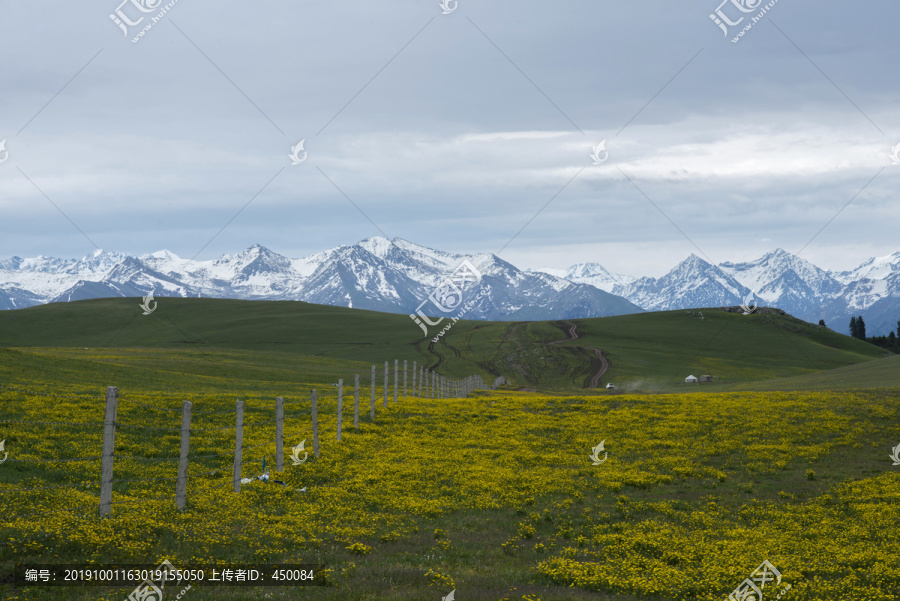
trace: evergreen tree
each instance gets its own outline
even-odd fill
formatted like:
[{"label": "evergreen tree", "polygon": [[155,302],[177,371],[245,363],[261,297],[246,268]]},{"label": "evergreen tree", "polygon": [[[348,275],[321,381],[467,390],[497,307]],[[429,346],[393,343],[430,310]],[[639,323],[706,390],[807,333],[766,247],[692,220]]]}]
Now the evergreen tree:
[{"label": "evergreen tree", "polygon": [[850,336],[858,339],[858,332],[857,321],[855,317],[851,317],[849,329],[850,329]]},{"label": "evergreen tree", "polygon": [[866,332],[865,323],[861,314],[857,319],[857,326],[859,335],[858,337],[862,340],[866,340]]},{"label": "evergreen tree", "polygon": [[823,326],[823,327],[826,326],[824,319],[820,319],[818,323],[818,325]]},{"label": "evergreen tree", "polygon": [[899,339],[900,337],[900,320],[898,320],[897,325],[897,335]]}]

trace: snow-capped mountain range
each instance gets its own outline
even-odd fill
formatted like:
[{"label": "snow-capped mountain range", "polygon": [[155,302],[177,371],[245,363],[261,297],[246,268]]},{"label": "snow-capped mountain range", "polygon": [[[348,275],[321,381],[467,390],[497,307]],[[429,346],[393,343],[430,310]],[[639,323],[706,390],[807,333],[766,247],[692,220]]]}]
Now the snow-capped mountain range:
[{"label": "snow-capped mountain range", "polygon": [[[434,250],[402,240],[373,237],[351,246],[340,246],[305,258],[290,259],[256,244],[241,253],[207,261],[190,261],[165,250],[137,257],[97,251],[79,260],[47,258],[22,259],[17,256],[0,262],[0,309],[14,309],[45,303],[119,296],[140,297],[152,291],[157,299],[168,296],[285,300],[294,300],[387,312],[413,314],[420,310],[427,316],[443,317],[440,309],[424,301],[465,258],[472,263],[481,274],[478,299],[465,315],[466,319],[517,320],[567,319],[588,316],[604,316],[640,312],[642,308],[590,285],[573,282],[552,275],[521,270],[491,254],[464,256]],[[474,292],[462,301],[475,300]]]},{"label": "snow-capped mountain range", "polygon": [[851,271],[833,272],[821,268],[782,249],[776,249],[751,262],[712,264],[692,254],[659,279],[644,277],[639,278],[611,273],[597,263],[576,264],[567,270],[544,269],[540,270],[574,282],[585,283],[626,299],[648,311],[740,305],[751,293],[759,305],[777,307],[799,318],[815,323],[822,319],[836,331],[848,333],[850,316],[863,315],[868,335],[884,335],[897,328],[900,317],[900,251],[884,257],[870,259]]},{"label": "snow-capped mountain range", "polygon": [[778,248],[751,262],[714,265],[692,254],[661,278],[633,277],[611,273],[597,263],[582,263],[565,270],[521,270],[491,254],[461,255],[435,250],[400,239],[370,238],[353,245],[336,247],[304,258],[290,259],[256,244],[240,253],[205,261],[191,261],[164,250],[137,257],[99,250],[80,259],[14,257],[0,261],[0,309],[15,309],[46,303],[119,296],[139,297],[152,291],[156,297],[205,297],[302,301],[397,313],[447,317],[427,299],[465,259],[482,274],[477,293],[464,290],[462,302],[474,301],[463,317],[467,319],[506,320],[567,319],[697,307],[736,306],[754,293],[759,305],[778,307],[811,323],[823,319],[834,329],[845,333],[851,315],[864,315],[869,335],[887,334],[900,320],[900,252],[869,260],[850,272],[829,272]]}]

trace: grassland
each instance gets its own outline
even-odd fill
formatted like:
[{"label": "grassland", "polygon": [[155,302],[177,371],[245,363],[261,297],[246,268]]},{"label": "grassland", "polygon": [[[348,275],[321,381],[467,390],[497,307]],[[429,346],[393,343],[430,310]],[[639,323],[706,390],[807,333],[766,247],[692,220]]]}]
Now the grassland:
[{"label": "grassland", "polygon": [[[196,433],[191,454],[220,456],[192,462],[188,509],[175,510],[172,481],[116,483],[112,518],[98,518],[96,485],[6,494],[0,526],[0,573],[8,577],[15,562],[155,563],[166,556],[177,565],[220,562],[325,563],[328,587],[313,589],[217,589],[196,584],[190,599],[367,599],[439,599],[455,588],[459,599],[721,600],[766,558],[778,567],[793,599],[889,600],[900,590],[900,533],[896,527],[900,477],[887,458],[900,424],[900,399],[892,392],[862,391],[855,393],[743,393],[687,395],[627,395],[559,398],[523,393],[494,393],[453,400],[401,399],[336,442],[333,394],[322,400],[322,457],[286,469],[282,476],[291,488],[255,483],[236,495],[230,491],[230,431]],[[202,393],[163,395],[123,389],[118,419],[116,478],[129,479],[173,477],[173,463],[133,461],[125,457],[165,458],[177,455],[178,436],[127,427],[176,425],[180,400],[192,400],[199,411],[228,410],[232,400]],[[5,385],[0,396],[3,415],[19,421],[102,422],[102,393],[60,383],[44,387],[45,374],[37,381]],[[0,425],[14,459],[89,457],[99,454],[100,428]],[[0,489],[98,481],[99,460],[60,464],[31,462],[4,464]],[[6,599],[123,599],[128,590],[12,588],[5,584],[0,590]],[[262,456],[272,458],[271,432],[267,428],[249,429],[244,476],[257,474]],[[310,438],[308,404],[290,405],[285,435],[291,443]],[[253,422],[271,416],[271,400],[264,395],[246,399]],[[198,429],[229,425],[228,413],[197,417]],[[594,467],[587,454],[604,439],[609,460]],[[286,401],[302,399],[304,390],[287,390]]]},{"label": "grassland", "polygon": [[[366,374],[368,365],[394,359],[416,361],[451,378],[479,373],[489,382],[501,375],[515,387],[580,393],[596,367],[585,347],[600,348],[612,365],[600,384],[611,382],[629,392],[681,392],[687,375],[712,374],[721,389],[751,387],[753,382],[793,378],[862,364],[885,357],[882,348],[785,315],[762,311],[748,316],[716,310],[684,310],[592,319],[575,320],[581,339],[548,345],[566,337],[562,322],[488,322],[458,321],[438,343],[432,344],[407,316],[291,302],[269,302],[205,299],[162,299],[156,312],[143,317],[136,299],[107,299],[41,306],[19,311],[0,312],[0,347],[56,348],[45,352],[73,358],[60,349],[132,348],[193,350],[202,353],[239,350],[267,353],[275,365],[294,365],[303,373],[303,363],[312,359],[314,371],[321,359],[335,360]],[[853,386],[875,387],[900,386],[900,374],[887,367],[866,372],[874,380],[856,379]],[[840,378],[833,378],[830,387],[840,387]],[[116,364],[115,353],[107,355],[110,363]]]},{"label": "grassland", "polygon": [[[221,588],[195,583],[183,601],[264,599],[389,600],[441,599],[454,589],[458,600],[721,601],[766,558],[782,572],[782,584],[765,590],[765,599],[884,601],[900,598],[900,474],[887,455],[900,441],[900,400],[895,357],[882,357],[875,347],[781,315],[671,312],[576,322],[583,338],[547,347],[564,336],[558,323],[456,323],[436,356],[406,316],[363,315],[293,303],[160,301],[159,314],[131,319],[122,299],[0,313],[0,422],[10,460],[0,466],[0,599],[123,600],[132,589],[11,587],[13,565],[30,562],[157,563],[166,556],[176,565],[225,562],[322,563],[325,588]],[[514,386],[464,399],[403,398],[382,409],[380,379],[375,421],[365,415],[356,431],[345,414],[343,441],[337,442],[334,382],[360,372],[367,407],[369,365],[395,358],[435,363],[444,375],[508,375]],[[279,473],[289,487],[257,482],[231,493],[235,397],[248,405],[243,476],[259,474],[263,457],[272,465],[274,396],[284,396],[286,447],[311,438],[309,389],[320,390],[321,456]],[[597,346],[610,357],[617,383],[639,382],[645,390],[687,390],[673,376],[687,370],[721,375],[713,385],[691,387],[692,394],[614,394],[578,390],[592,366],[580,346]],[[120,387],[112,517],[98,517],[103,392],[108,384]],[[175,510],[174,481],[179,433],[140,428],[178,427],[182,402],[194,404],[187,509]],[[587,455],[603,439],[609,459],[595,466]],[[525,386],[557,390],[552,395],[514,391]],[[760,387],[759,391],[725,392],[726,387]]]}]

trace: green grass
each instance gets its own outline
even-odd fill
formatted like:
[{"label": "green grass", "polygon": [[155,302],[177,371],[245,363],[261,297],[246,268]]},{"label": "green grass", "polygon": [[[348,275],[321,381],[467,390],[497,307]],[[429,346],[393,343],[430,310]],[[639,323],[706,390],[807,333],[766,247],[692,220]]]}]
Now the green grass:
[{"label": "green grass", "polygon": [[[712,310],[676,311],[577,321],[582,339],[547,346],[565,335],[557,322],[457,322],[433,351],[409,317],[297,303],[163,298],[155,314],[142,316],[136,299],[107,299],[0,312],[0,419],[32,419],[71,402],[71,421],[100,422],[105,386],[120,387],[120,421],[125,424],[175,424],[182,399],[191,394],[197,412],[232,408],[236,397],[247,402],[252,420],[266,419],[276,395],[295,402],[290,440],[307,437],[309,388],[319,389],[324,455],[297,472],[318,496],[271,496],[268,489],[242,491],[239,516],[189,497],[187,513],[176,513],[171,502],[141,503],[132,515],[124,504],[108,526],[92,512],[78,528],[116,531],[117,538],[150,546],[140,554],[99,540],[89,544],[53,534],[23,549],[0,544],[0,598],[98,600],[102,589],[36,589],[16,592],[2,582],[17,561],[157,561],[161,555],[183,558],[201,555],[231,561],[255,561],[255,550],[288,544],[289,553],[273,552],[269,562],[322,562],[334,569],[333,586],[306,590],[193,588],[183,600],[301,599],[386,601],[442,598],[451,587],[428,583],[427,570],[453,575],[459,599],[520,600],[526,593],[551,600],[645,601],[646,596],[571,588],[535,574],[536,564],[570,546],[581,556],[591,548],[579,538],[621,526],[630,531],[663,518],[650,504],[674,501],[673,525],[717,502],[724,520],[739,530],[756,503],[770,504],[789,517],[829,495],[835,497],[833,513],[848,520],[878,499],[858,500],[834,487],[848,483],[897,488],[887,455],[897,430],[900,356],[884,357],[880,348],[789,317],[764,312],[747,316]],[[502,374],[513,384],[503,393],[479,393],[469,401],[400,403],[381,410],[383,360],[420,361],[450,377],[479,373],[487,380]],[[326,506],[314,531],[282,531],[277,541],[260,533],[273,520],[304,510],[317,498],[366,509],[376,534],[352,538],[374,549],[369,555],[354,555]],[[27,443],[35,454],[57,457],[98,454],[99,431],[0,425],[0,434],[17,453]],[[362,419],[360,432],[351,431],[345,412],[345,442],[334,442],[335,381],[344,378],[346,403],[354,372],[361,375],[363,406],[368,407],[370,364],[377,364],[377,420]],[[98,480],[97,464],[9,463],[0,467],[0,483],[19,486]],[[603,381],[638,390],[692,392],[691,397],[588,394],[582,388],[593,367],[584,346],[601,348],[613,366]],[[117,436],[117,453],[165,457],[177,453],[178,434],[124,429]],[[487,485],[465,470],[479,461],[488,473],[510,474],[501,505],[492,509],[468,507],[460,486],[474,492]],[[605,437],[613,464],[634,468],[617,484],[588,465],[585,450]],[[760,546],[751,559],[732,566],[727,553],[710,561],[731,571],[712,588],[727,594],[768,551]],[[372,487],[396,487],[405,477],[413,482],[411,496],[423,501],[424,511],[399,512],[391,495],[365,497]],[[802,396],[736,393],[714,404],[706,393],[734,390],[795,390],[848,389],[849,395]],[[724,479],[678,472],[667,484],[652,479],[687,457],[700,468],[728,473]],[[234,445],[227,431],[192,440],[192,454],[218,453]],[[0,521],[0,539],[30,540],[44,524]],[[120,484],[116,499],[172,494],[171,485]],[[791,583],[815,577],[805,565],[784,555]],[[861,550],[876,543],[897,546],[889,531],[851,541]],[[686,387],[682,382],[686,373],[718,375],[714,384]],[[752,467],[759,458],[745,444],[773,454],[781,466]],[[231,416],[198,417],[194,427],[227,426]],[[549,490],[548,468],[577,476]],[[118,463],[117,477],[141,477],[144,467]],[[197,470],[222,467],[213,477],[225,481],[230,474],[227,456],[222,464],[202,463]],[[221,545],[200,548],[195,538],[221,531]],[[556,397],[536,399],[516,386],[557,392]],[[822,530],[809,544],[824,544],[835,532]],[[434,535],[436,528],[448,533],[446,549]],[[412,454],[433,459],[436,467],[410,459]],[[532,522],[535,533],[522,535],[522,522]],[[453,510],[433,510],[431,504],[451,503]],[[819,598],[797,587],[798,599]],[[248,442],[268,442],[267,430]],[[40,511],[56,499],[40,496]],[[156,410],[131,402],[152,400]],[[121,601],[128,590],[105,597]],[[570,467],[570,456],[587,463]],[[506,403],[520,412],[499,409]]]},{"label": "green grass", "polygon": [[[0,347],[43,347],[44,362],[56,358],[72,366],[82,359],[109,364],[111,372],[134,378],[134,370],[144,368],[143,376],[152,380],[158,367],[151,349],[178,349],[186,370],[199,376],[205,371],[235,368],[242,362],[271,367],[274,377],[295,381],[300,373],[336,374],[351,368],[366,377],[373,362],[381,368],[384,360],[416,361],[452,379],[480,373],[488,383],[502,374],[512,386],[562,392],[581,391],[597,368],[585,346],[601,349],[612,365],[600,384],[612,382],[625,391],[668,392],[684,390],[684,376],[711,374],[722,389],[752,388],[752,382],[765,382],[764,386],[821,386],[814,374],[848,368],[825,386],[840,387],[844,372],[849,386],[900,386],[897,370],[872,366],[859,378],[848,377],[853,366],[883,358],[884,351],[873,345],[791,317],[761,310],[748,316],[713,309],[672,311],[576,320],[581,339],[548,347],[548,343],[565,337],[561,322],[500,322],[458,321],[436,345],[406,316],[295,302],[161,298],[154,314],[142,316],[138,300],[117,298],[45,305],[22,310],[0,312]],[[142,349],[142,355],[95,352],[99,349]]]},{"label": "green grass", "polygon": [[[746,315],[715,310],[699,310],[693,309],[576,321],[584,338],[568,344],[593,346],[604,350],[610,359],[611,367],[606,379],[625,389],[652,391],[680,391],[685,389],[684,378],[688,375],[710,374],[716,378],[714,385],[747,384],[757,381],[812,374],[841,367],[856,365],[882,358],[884,350],[870,344],[788,316],[762,312]],[[879,381],[867,383],[876,386],[899,386],[900,378],[885,371]]]},{"label": "green grass", "polygon": [[900,355],[891,356],[867,362],[799,376],[749,382],[733,385],[722,386],[722,390],[756,390],[763,391],[782,390],[786,391],[799,390],[821,390],[877,388],[895,388],[900,386]]},{"label": "green grass", "polygon": [[[588,562],[591,532],[622,528],[627,532],[667,518],[674,526],[717,503],[716,515],[736,529],[745,529],[762,503],[790,516],[835,495],[835,513],[850,520],[865,504],[893,502],[834,493],[840,483],[879,483],[893,491],[898,483],[886,456],[898,424],[897,391],[868,391],[802,403],[799,397],[736,393],[728,406],[698,394],[696,400],[671,395],[541,398],[525,393],[495,393],[456,403],[404,401],[379,414],[374,424],[365,417],[358,433],[347,426],[343,443],[333,441],[333,392],[321,406],[320,418],[330,434],[323,438],[323,457],[300,470],[286,469],[292,486],[310,486],[310,496],[283,496],[265,487],[242,490],[240,512],[227,512],[189,497],[188,511],[179,515],[170,502],[140,504],[135,515],[120,505],[105,529],[96,514],[70,521],[72,529],[95,530],[150,545],[144,553],[118,548],[101,537],[75,543],[41,522],[6,524],[0,518],[0,537],[29,540],[44,527],[54,533],[26,547],[0,545],[0,598],[24,601],[125,599],[128,589],[112,594],[100,589],[14,589],[1,583],[16,562],[156,563],[165,554],[181,567],[189,557],[211,555],[222,561],[257,563],[256,550],[287,544],[289,552],[265,556],[265,563],[323,563],[333,570],[332,587],[309,589],[218,589],[196,584],[184,601],[271,599],[385,601],[442,598],[452,587],[429,583],[428,570],[451,576],[460,598],[491,601],[534,595],[542,600],[644,601],[648,596],[571,588],[535,574],[536,564],[570,547]],[[293,384],[263,363],[255,379],[252,366],[218,373],[194,368],[180,373],[184,351],[121,351],[137,365],[152,358],[159,378],[143,380],[148,385],[166,384],[173,394],[157,395],[156,411],[129,403],[138,395],[151,394],[136,380],[123,390],[118,419],[127,424],[165,425],[164,410],[178,408],[183,390],[203,391],[198,410],[227,409],[247,377],[257,380],[254,398],[244,399],[257,408],[278,391],[290,400],[302,395],[301,385],[323,386],[313,381]],[[81,361],[77,383],[66,381],[73,373],[54,368],[60,357],[3,351],[3,384],[0,388],[0,408],[7,419],[33,419],[34,405],[4,401],[46,402],[48,410],[83,387],[125,374],[110,374],[104,362]],[[393,487],[423,465],[408,458],[425,454],[438,465],[411,490],[412,495],[454,508],[398,513],[390,495],[365,497],[372,535],[342,534],[353,524],[321,515],[332,526],[311,532],[283,529],[275,540],[262,529],[274,520],[330,498],[352,514],[355,500],[372,487]],[[21,485],[97,479],[97,463],[67,465],[7,464],[16,470],[0,472],[0,483]],[[482,486],[464,468],[479,461],[488,469],[508,472],[512,478],[497,509],[468,508],[467,493]],[[166,457],[177,450],[177,435],[160,439],[154,432],[121,430],[117,435],[118,453]],[[49,455],[93,454],[100,433],[87,433],[92,443],[80,447],[82,431],[49,428],[42,444]],[[671,472],[672,461],[686,458],[699,469],[722,471],[724,479],[694,469],[660,484],[629,472],[618,486],[605,476],[613,466],[632,466],[646,476]],[[714,583],[724,596],[756,563],[733,562],[729,553],[710,555],[709,563],[730,566],[729,575]],[[860,548],[896,548],[895,536],[884,530],[864,539],[843,534],[855,569]],[[172,494],[170,483],[116,486],[116,500]],[[811,572],[779,543],[776,562],[793,585]],[[102,416],[102,386],[71,416],[92,423]],[[583,450],[604,436],[612,460],[601,468],[592,468]],[[0,434],[20,449],[29,438],[16,426],[0,424]],[[740,546],[752,547],[751,562],[759,562],[773,548],[749,539]],[[741,421],[742,403],[754,406],[766,419]],[[745,445],[773,452],[781,467],[762,460]],[[221,543],[200,545],[196,540],[212,530],[221,532]],[[569,474],[554,483],[538,476],[543,468]],[[348,549],[348,537],[374,550],[359,556]],[[43,399],[26,393],[36,381],[52,393]],[[144,475],[120,460],[118,478]],[[212,438],[192,451],[201,455],[218,450]],[[810,534],[804,545],[822,545],[825,534]],[[660,514],[657,503],[673,502],[673,513]],[[534,533],[522,534],[522,523],[533,524]],[[877,560],[895,566],[896,562],[884,555]],[[691,546],[675,545],[675,552],[687,552]],[[227,456],[220,479],[229,475]],[[297,421],[308,422],[308,406]],[[253,420],[266,417],[258,408]],[[800,599],[821,599],[808,593]]]}]

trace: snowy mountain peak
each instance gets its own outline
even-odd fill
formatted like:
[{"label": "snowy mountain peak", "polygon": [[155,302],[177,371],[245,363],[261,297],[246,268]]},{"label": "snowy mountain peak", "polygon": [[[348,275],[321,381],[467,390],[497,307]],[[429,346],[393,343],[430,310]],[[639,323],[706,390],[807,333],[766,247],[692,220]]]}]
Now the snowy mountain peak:
[{"label": "snowy mountain peak", "polygon": [[704,259],[693,253],[691,253],[688,257],[679,263],[671,272],[686,272],[690,271],[695,272],[701,272],[714,267],[713,265]]},{"label": "snowy mountain peak", "polygon": [[573,265],[567,269],[542,268],[534,271],[545,273],[574,282],[588,284],[607,292],[619,295],[625,286],[635,281],[634,277],[610,272],[600,264],[595,262],[588,262]]},{"label": "snowy mountain peak", "polygon": [[128,255],[116,252],[107,252],[97,248],[95,251],[70,264],[67,270],[67,273],[76,274],[87,280],[108,272],[119,263],[128,258]]},{"label": "snowy mountain peak", "polygon": [[719,266],[723,271],[757,294],[770,305],[776,305],[790,312],[796,303],[808,303],[813,296],[827,298],[840,292],[841,284],[830,273],[823,270],[808,261],[779,248],[753,261],[741,263],[724,263]]},{"label": "snowy mountain peak", "polygon": [[234,255],[226,254],[212,263],[217,264],[228,263],[245,265],[251,262],[261,259],[276,258],[282,256],[259,244],[253,244],[253,245]]},{"label": "snowy mountain peak", "polygon": [[393,241],[381,236],[372,236],[359,242],[358,245],[375,256],[384,259],[393,249],[397,248]]},{"label": "snowy mountain peak", "polygon": [[145,254],[138,257],[143,260],[152,259],[162,260],[167,261],[171,261],[180,259],[180,257],[174,253],[166,249],[164,249],[154,252]]},{"label": "snowy mountain peak", "polygon": [[239,254],[242,256],[265,256],[273,255],[277,254],[265,247],[257,243],[252,245]]},{"label": "snowy mountain peak", "polygon": [[568,273],[573,277],[590,277],[600,275],[608,277],[611,275],[608,270],[598,263],[594,262],[589,262],[587,263],[579,263],[574,265],[569,268]]},{"label": "snowy mountain peak", "polygon": [[837,279],[844,283],[865,279],[881,280],[886,278],[891,274],[900,270],[900,251],[888,255],[880,257],[874,257],[869,259],[855,269],[850,271],[845,271],[834,274]]},{"label": "snowy mountain peak", "polygon": [[0,261],[0,269],[14,271],[18,270],[20,266],[24,263],[24,259],[17,256],[14,256],[10,258]]}]

